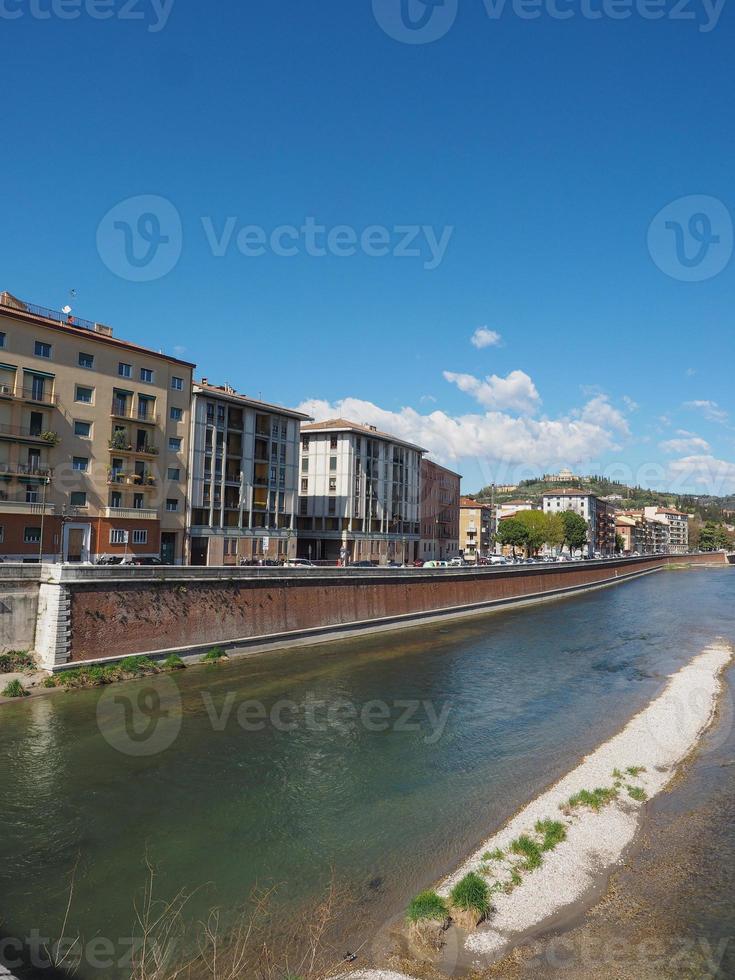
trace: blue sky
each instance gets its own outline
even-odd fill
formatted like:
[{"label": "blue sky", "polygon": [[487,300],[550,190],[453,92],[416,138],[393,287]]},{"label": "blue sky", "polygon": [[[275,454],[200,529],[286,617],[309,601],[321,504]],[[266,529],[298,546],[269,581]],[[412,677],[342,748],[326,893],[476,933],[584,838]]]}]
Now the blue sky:
[{"label": "blue sky", "polygon": [[[735,433],[731,416],[735,184],[733,52],[735,9],[664,0],[662,19],[649,20],[644,0],[527,0],[499,8],[487,0],[444,0],[444,8],[425,11],[437,38],[427,43],[401,19],[400,0],[272,0],[268,4],[226,0],[207,6],[181,0],[109,0],[107,8],[82,0],[3,0],[3,218],[0,245],[1,289],[58,309],[76,288],[75,313],[114,325],[117,334],[195,360],[202,375],[272,401],[360,417],[414,439],[463,473],[467,490],[565,466],[623,475],[646,484],[720,493],[735,490]],[[403,0],[418,24],[424,0]],[[308,237],[304,222],[326,229]]]}]

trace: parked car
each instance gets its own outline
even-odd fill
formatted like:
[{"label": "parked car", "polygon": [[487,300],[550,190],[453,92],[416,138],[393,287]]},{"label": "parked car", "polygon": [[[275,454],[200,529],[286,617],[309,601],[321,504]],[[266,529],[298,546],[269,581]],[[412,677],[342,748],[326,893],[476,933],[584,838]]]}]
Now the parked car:
[{"label": "parked car", "polygon": [[134,557],[132,563],[139,566],[161,566],[165,564],[159,557]]},{"label": "parked car", "polygon": [[424,563],[423,568],[445,568],[449,567],[448,562],[443,560],[431,560]]},{"label": "parked car", "polygon": [[285,567],[290,568],[313,568],[317,567],[314,562],[303,558],[294,558],[286,560]]},{"label": "parked car", "polygon": [[491,565],[507,565],[510,563],[508,558],[504,556],[500,555],[490,555],[486,560],[487,563]]},{"label": "parked car", "polygon": [[466,567],[470,564],[461,557],[454,557],[449,560],[448,565],[451,567]]},{"label": "parked car", "polygon": [[349,567],[356,568],[364,568],[368,567],[372,568],[377,566],[373,561],[368,560],[359,560],[351,563]]}]

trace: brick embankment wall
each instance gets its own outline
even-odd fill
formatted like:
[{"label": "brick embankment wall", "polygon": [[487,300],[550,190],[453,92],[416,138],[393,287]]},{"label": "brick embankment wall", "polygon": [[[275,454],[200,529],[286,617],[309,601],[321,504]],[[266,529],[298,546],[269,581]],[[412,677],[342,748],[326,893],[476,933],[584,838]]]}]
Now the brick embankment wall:
[{"label": "brick embankment wall", "polygon": [[587,588],[654,570],[667,563],[724,564],[723,554],[549,565],[447,570],[359,570],[325,569],[317,572],[273,569],[78,569],[64,585],[70,602],[70,660],[79,661],[272,637],[383,621],[394,622],[448,610],[462,611],[472,607]]}]

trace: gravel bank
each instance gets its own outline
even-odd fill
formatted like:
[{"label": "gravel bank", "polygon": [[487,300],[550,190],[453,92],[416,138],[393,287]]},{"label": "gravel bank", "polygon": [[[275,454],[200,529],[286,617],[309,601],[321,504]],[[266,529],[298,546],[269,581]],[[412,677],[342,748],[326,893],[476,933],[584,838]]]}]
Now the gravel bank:
[{"label": "gravel bank", "polygon": [[[720,674],[731,658],[732,650],[723,643],[706,650],[672,676],[663,692],[628,723],[622,731],[586,757],[578,767],[526,807],[439,887],[440,894],[447,895],[454,883],[470,871],[478,871],[484,863],[482,854],[497,848],[507,852],[511,842],[521,834],[533,834],[536,821],[546,819],[563,820],[568,837],[552,851],[545,854],[542,867],[523,874],[523,883],[508,894],[501,892],[494,894],[494,908],[489,922],[467,937],[465,946],[480,967],[498,956],[514,941],[566,907],[578,902],[594,885],[600,874],[617,864],[638,830],[641,802],[630,797],[627,786],[643,789],[648,799],[663,790],[713,718],[720,687]],[[588,807],[578,807],[567,813],[561,809],[575,792],[614,785],[613,769],[624,773],[617,799],[596,812]],[[488,862],[494,877],[503,882],[510,877],[510,861]],[[630,767],[644,767],[644,771],[632,776],[624,771]]]},{"label": "gravel bank", "polygon": [[[530,934],[552,916],[577,903],[594,887],[601,874],[616,866],[637,832],[642,801],[629,796],[628,785],[644,791],[648,799],[661,792],[674,776],[680,763],[688,756],[713,719],[721,686],[720,675],[732,658],[732,648],[723,642],[708,648],[670,677],[665,690],[635,717],[620,732],[584,759],[580,765],[521,811],[436,889],[446,897],[454,884],[470,871],[491,870],[488,881],[509,881],[512,864],[520,860],[512,856],[493,861],[483,860],[483,855],[498,849],[508,853],[511,842],[522,834],[533,836],[537,820],[562,820],[567,839],[545,854],[542,867],[522,873],[522,883],[509,893],[496,892],[493,897],[494,909],[488,922],[465,938],[465,950],[478,969],[500,958],[516,940]],[[570,797],[581,790],[615,786],[614,769],[622,774],[618,798],[596,811],[587,807],[565,808]],[[412,980],[408,975],[374,968],[349,974],[349,980]],[[644,770],[633,775],[625,771],[629,768]]]}]

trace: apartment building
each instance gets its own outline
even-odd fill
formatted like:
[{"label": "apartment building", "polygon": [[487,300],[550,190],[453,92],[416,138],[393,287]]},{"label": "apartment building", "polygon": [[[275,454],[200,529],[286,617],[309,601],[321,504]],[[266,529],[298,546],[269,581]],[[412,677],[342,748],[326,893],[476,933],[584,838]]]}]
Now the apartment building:
[{"label": "apartment building", "polygon": [[493,551],[493,538],[495,531],[494,518],[491,506],[468,497],[460,497],[460,550],[467,561],[473,562],[481,557],[485,557]]},{"label": "apartment building", "polygon": [[639,554],[647,554],[652,552],[653,532],[643,514],[636,514],[629,512],[618,512],[615,521],[616,536],[620,536],[622,540],[622,551],[624,555]]},{"label": "apartment building", "polygon": [[689,549],[689,515],[674,508],[665,508],[652,506],[643,508],[647,519],[665,524],[668,530],[668,538],[665,544],[665,550],[671,554],[686,554]]},{"label": "apartment building", "polygon": [[373,427],[338,418],[301,425],[301,436],[298,533],[298,555],[312,560],[373,561],[383,564],[389,561],[412,562],[419,558],[421,457],[426,450]]},{"label": "apartment building", "polygon": [[544,513],[560,513],[566,510],[572,510],[584,518],[588,525],[587,553],[589,557],[614,555],[615,549],[615,508],[609,503],[593,494],[583,490],[566,488],[550,491],[542,495]]},{"label": "apartment building", "polygon": [[189,417],[193,364],[114,337],[111,327],[24,302],[4,291],[0,296],[0,554],[7,560],[88,561],[105,554],[159,557],[166,563],[180,563],[184,555]]},{"label": "apartment building", "polygon": [[309,416],[239,394],[230,386],[216,386],[203,379],[193,385],[190,447],[190,560],[193,565],[229,565],[295,557],[298,490],[300,424],[311,420]]},{"label": "apartment building", "polygon": [[434,560],[444,560],[459,555],[459,508],[461,476],[454,472],[424,457],[421,461],[420,486],[421,502],[420,514],[421,534],[418,557],[423,561]]}]

